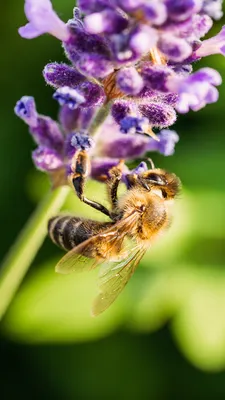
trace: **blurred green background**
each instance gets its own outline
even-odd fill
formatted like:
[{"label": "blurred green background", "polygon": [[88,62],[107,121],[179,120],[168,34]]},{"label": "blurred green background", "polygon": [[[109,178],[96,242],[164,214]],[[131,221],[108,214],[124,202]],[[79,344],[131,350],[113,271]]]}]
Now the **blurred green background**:
[{"label": "blurred green background", "polygon": [[[204,60],[195,66],[213,66],[223,75],[224,82],[220,89],[220,98],[217,104],[211,105],[197,113],[180,116],[175,128],[181,136],[174,157],[153,156],[155,164],[174,172],[182,179],[183,191],[175,208],[174,223],[168,234],[147,254],[133,278],[120,297],[108,311],[96,319],[90,318],[89,309],[96,290],[96,273],[65,277],[54,275],[54,265],[63,254],[47,239],[35,260],[0,326],[0,352],[1,356],[0,397],[5,400],[17,398],[58,399],[165,399],[196,398],[215,399],[225,398],[225,177],[225,136],[224,132],[225,98],[225,59],[218,55]],[[34,95],[39,112],[57,118],[57,105],[52,98],[52,90],[45,85],[41,72],[46,62],[64,59],[60,43],[52,37],[44,36],[32,41],[22,40],[17,33],[17,28],[25,23],[22,0],[11,0],[1,4],[0,40],[1,44],[1,105],[0,109],[1,131],[0,161],[1,201],[1,254],[3,258],[37,204],[49,189],[48,178],[34,170],[30,155],[34,145],[24,123],[13,115],[13,106],[22,95]],[[96,218],[101,217],[79,203],[72,193],[64,208],[75,213]],[[72,16],[73,0],[54,0],[54,6],[64,20]],[[91,198],[102,199],[104,187],[100,184],[90,182],[88,188]],[[211,34],[218,32],[223,22],[216,23]]]}]

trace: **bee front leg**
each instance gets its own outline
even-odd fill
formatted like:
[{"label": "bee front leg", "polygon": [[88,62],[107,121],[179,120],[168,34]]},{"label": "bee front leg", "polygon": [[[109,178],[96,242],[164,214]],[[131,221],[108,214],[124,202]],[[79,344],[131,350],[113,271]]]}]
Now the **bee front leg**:
[{"label": "bee front leg", "polygon": [[110,169],[109,173],[110,177],[107,183],[108,191],[111,204],[112,210],[115,210],[117,208],[118,202],[118,194],[117,196],[118,187],[122,177],[122,172],[124,164],[124,160],[119,160],[121,161],[117,165]]},{"label": "bee front leg", "polygon": [[71,180],[78,198],[83,202],[95,209],[101,212],[110,217],[110,213],[104,206],[97,202],[90,200],[84,196],[84,193],[85,183],[90,171],[90,162],[89,157],[86,151],[84,150],[80,150],[76,152],[71,168],[72,169]]}]

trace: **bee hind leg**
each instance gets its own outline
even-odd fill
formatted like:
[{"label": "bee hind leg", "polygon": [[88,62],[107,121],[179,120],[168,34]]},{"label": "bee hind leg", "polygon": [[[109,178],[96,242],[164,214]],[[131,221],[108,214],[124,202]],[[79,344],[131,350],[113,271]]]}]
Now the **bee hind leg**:
[{"label": "bee hind leg", "polygon": [[104,206],[97,202],[93,201],[89,199],[84,196],[84,192],[86,180],[89,174],[90,168],[90,161],[87,152],[84,150],[80,150],[76,152],[72,165],[72,169],[71,180],[76,193],[79,199],[86,204],[97,210],[110,217],[110,213]]}]

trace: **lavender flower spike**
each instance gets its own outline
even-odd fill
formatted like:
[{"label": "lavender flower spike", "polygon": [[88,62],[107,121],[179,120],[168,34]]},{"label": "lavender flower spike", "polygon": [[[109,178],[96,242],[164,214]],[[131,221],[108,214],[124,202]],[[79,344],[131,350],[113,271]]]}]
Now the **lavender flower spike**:
[{"label": "lavender flower spike", "polygon": [[27,18],[29,22],[23,27],[19,28],[19,34],[24,38],[31,39],[39,36],[45,33],[49,33],[57,38],[62,41],[67,41],[70,36],[69,30],[65,23],[59,18],[53,8],[50,0],[25,0],[25,13]]},{"label": "lavender flower spike", "polygon": [[225,26],[223,26],[221,31],[215,36],[202,42],[201,47],[194,54],[198,57],[202,57],[214,54],[220,53],[225,56]]}]

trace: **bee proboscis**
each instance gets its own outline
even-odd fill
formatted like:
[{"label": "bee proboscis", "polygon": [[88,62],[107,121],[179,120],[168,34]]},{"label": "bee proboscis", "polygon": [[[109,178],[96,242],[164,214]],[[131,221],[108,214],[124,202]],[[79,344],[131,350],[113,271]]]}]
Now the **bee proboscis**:
[{"label": "bee proboscis", "polygon": [[115,300],[121,292],[133,274],[141,259],[155,237],[170,225],[169,204],[179,192],[180,181],[176,175],[154,167],[139,174],[131,174],[126,176],[128,189],[121,197],[117,198],[117,189],[122,176],[122,162],[118,165],[110,170],[110,178],[106,181],[111,205],[110,211],[99,204],[83,197],[83,188],[78,187],[77,182],[73,183],[80,199],[107,215],[111,218],[111,222],[101,222],[69,216],[58,215],[50,220],[48,226],[49,235],[52,241],[68,252],[59,262],[56,267],[56,271],[63,274],[67,274],[72,272],[90,270],[100,265],[99,284],[99,293],[93,302],[92,315],[97,316],[108,308]]}]

